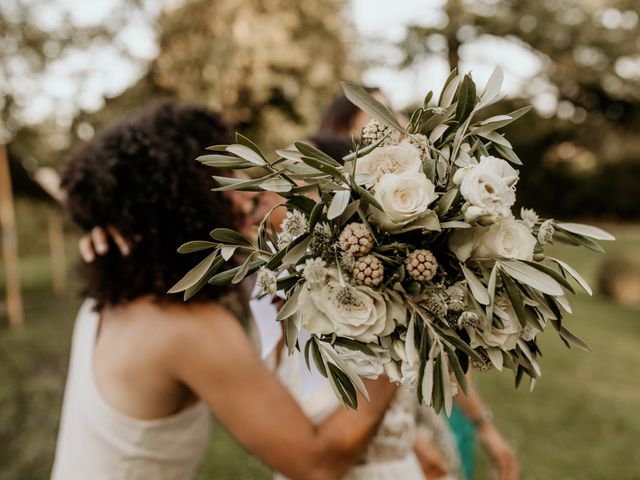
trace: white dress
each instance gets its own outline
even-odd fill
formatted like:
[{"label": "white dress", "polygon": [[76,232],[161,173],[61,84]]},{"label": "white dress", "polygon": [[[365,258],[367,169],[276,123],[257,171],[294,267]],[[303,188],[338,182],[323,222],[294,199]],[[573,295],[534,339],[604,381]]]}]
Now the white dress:
[{"label": "white dress", "polygon": [[[417,403],[413,394],[401,387],[384,417],[376,434],[355,466],[345,475],[344,480],[421,480],[425,478],[417,458],[413,450],[416,430]],[[331,388],[330,384],[326,381],[318,385],[311,394],[303,398],[303,364],[300,360],[300,353],[296,352],[290,357],[285,350],[282,354],[277,372],[278,376],[298,401],[307,415],[316,423],[320,423],[337,408],[343,408]],[[284,479],[281,475],[276,475],[276,479]]]},{"label": "white dress", "polygon": [[193,477],[208,444],[211,426],[211,416],[207,407],[202,403],[198,403],[172,416],[151,420],[142,420],[128,417],[112,408],[100,394],[94,379],[92,367],[93,354],[100,318],[93,308],[93,302],[87,300],[79,311],[74,330],[71,355],[52,476],[52,480],[187,480]]},{"label": "white dress", "polygon": [[[421,480],[425,478],[418,460],[413,449],[416,435],[417,403],[414,395],[401,387],[388,410],[377,432],[359,461],[345,476],[345,480]],[[275,346],[281,336],[280,324],[275,320],[277,311],[268,299],[251,300],[250,305],[257,330],[255,334],[261,346],[262,356],[266,364],[276,372],[278,377],[298,402],[309,418],[315,423],[320,423],[338,408],[343,408],[327,380],[317,374],[309,374],[301,352],[296,351],[290,356],[285,349],[281,352],[279,365],[275,367]],[[284,480],[283,476],[276,474],[275,479]]]}]

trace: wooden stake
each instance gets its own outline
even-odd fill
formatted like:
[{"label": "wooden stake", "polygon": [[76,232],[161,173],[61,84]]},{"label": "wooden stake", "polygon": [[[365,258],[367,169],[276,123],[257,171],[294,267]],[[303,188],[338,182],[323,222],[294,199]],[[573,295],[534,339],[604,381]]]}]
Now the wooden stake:
[{"label": "wooden stake", "polygon": [[15,327],[23,325],[24,321],[19,272],[17,237],[16,230],[14,204],[7,150],[5,146],[2,119],[0,115],[0,224],[2,231],[2,244],[7,290],[7,308],[10,326]]}]

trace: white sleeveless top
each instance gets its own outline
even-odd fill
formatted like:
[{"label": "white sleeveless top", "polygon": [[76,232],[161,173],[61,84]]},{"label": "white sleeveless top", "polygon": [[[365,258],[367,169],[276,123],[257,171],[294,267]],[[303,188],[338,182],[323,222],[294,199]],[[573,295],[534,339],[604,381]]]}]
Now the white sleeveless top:
[{"label": "white sleeveless top", "polygon": [[106,402],[99,392],[93,376],[93,355],[100,317],[93,309],[94,302],[87,300],[79,311],[74,329],[70,361],[52,476],[52,480],[185,480],[193,477],[208,444],[211,426],[211,416],[207,407],[200,402],[174,415],[158,419],[144,420],[129,417],[117,411]]}]

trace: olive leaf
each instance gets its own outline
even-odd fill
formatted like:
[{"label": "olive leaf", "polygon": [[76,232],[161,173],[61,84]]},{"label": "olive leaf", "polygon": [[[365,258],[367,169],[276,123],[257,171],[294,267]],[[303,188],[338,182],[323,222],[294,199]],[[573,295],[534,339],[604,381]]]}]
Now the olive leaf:
[{"label": "olive leaf", "polygon": [[344,81],[341,82],[343,91],[348,100],[358,107],[364,112],[380,122],[393,128],[401,132],[406,132],[400,124],[392,112],[388,108],[373,97],[362,87],[352,82]]},{"label": "olive leaf", "polygon": [[195,285],[204,277],[218,255],[218,251],[214,251],[208,255],[194,267],[166,293],[171,294],[181,292]]}]

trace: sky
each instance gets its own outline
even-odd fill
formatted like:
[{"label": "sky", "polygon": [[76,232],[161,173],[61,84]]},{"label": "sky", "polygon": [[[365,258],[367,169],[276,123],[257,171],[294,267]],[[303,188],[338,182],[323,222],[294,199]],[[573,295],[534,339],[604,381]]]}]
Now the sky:
[{"label": "sky", "polygon": [[[391,41],[397,41],[403,38],[407,24],[436,25],[446,21],[446,16],[439,10],[446,0],[406,0],[391,2],[384,0],[352,0],[352,19],[359,33],[364,37],[380,35]],[[506,40],[486,38],[472,46],[463,48],[461,54],[460,71],[471,72],[475,81],[483,86],[496,66],[500,66],[505,72],[504,93],[511,95],[522,92],[527,81],[535,75],[542,67],[540,60],[524,48]],[[412,68],[403,71],[389,66],[369,69],[364,76],[365,83],[381,87],[395,108],[401,108],[423,96],[429,89],[437,92],[449,74],[449,68],[445,60],[440,58],[432,58]]]},{"label": "sky", "polygon": [[[119,57],[110,48],[98,47],[90,51],[75,51],[67,58],[53,66],[46,81],[35,85],[25,81],[23,88],[32,90],[36,93],[26,112],[28,120],[36,122],[55,112],[63,123],[71,120],[73,113],[73,99],[84,109],[93,110],[101,108],[103,96],[117,95],[135,81],[144,72],[144,65],[135,64]],[[439,8],[445,0],[405,0],[393,2],[386,0],[353,0],[350,9],[346,12],[361,37],[395,41],[401,39],[408,23],[432,25],[446,20]],[[540,60],[525,49],[509,41],[489,37],[461,50],[461,71],[471,72],[476,81],[482,86],[496,65],[501,66],[505,73],[504,92],[508,94],[520,93],[529,85],[528,81],[542,68]],[[366,71],[363,79],[366,84],[380,87],[390,100],[393,107],[399,109],[412,102],[419,101],[429,89],[437,91],[449,73],[445,60],[430,57],[419,65],[403,70],[390,66],[372,67]],[[141,18],[133,18],[130,25],[119,33],[118,41],[125,43],[137,58],[150,61],[157,53],[153,29]],[[57,0],[56,6],[64,6],[72,15],[74,22],[85,27],[103,21],[118,4],[118,0]],[[39,11],[36,15],[42,24],[55,28],[56,18],[55,9]],[[537,99],[540,109],[555,109],[554,96],[543,92]],[[365,55],[376,51],[378,44],[364,41],[359,53]],[[157,8],[168,0],[150,0],[147,8]],[[384,50],[391,62],[398,60],[398,52]],[[77,77],[87,75],[81,89],[78,88]]]}]

